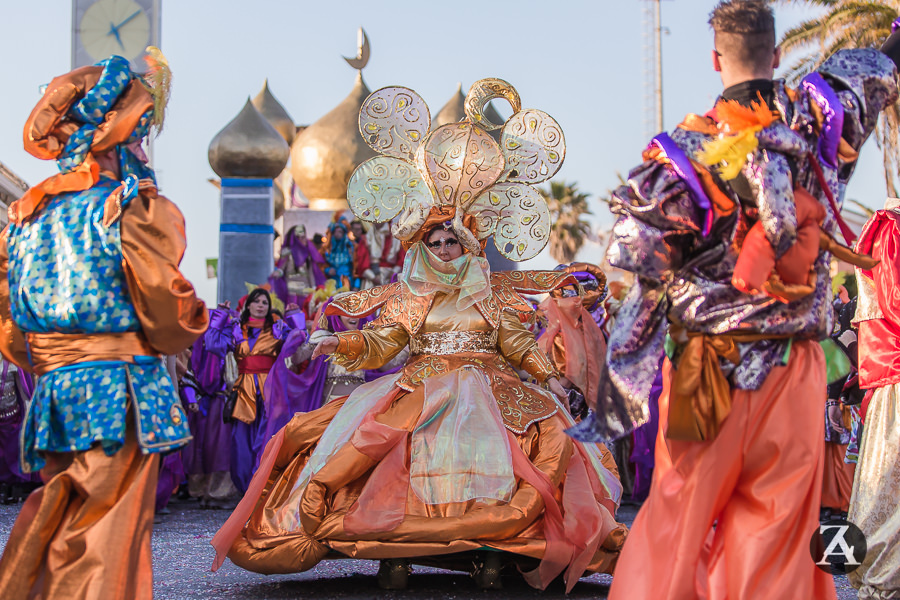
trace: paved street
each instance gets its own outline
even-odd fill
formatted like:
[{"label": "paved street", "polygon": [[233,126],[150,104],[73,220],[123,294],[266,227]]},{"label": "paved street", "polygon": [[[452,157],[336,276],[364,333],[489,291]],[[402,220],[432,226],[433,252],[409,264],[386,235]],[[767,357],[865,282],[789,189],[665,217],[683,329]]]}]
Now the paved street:
[{"label": "paved street", "polygon": [[[349,599],[384,598],[449,599],[488,598],[495,600],[526,598],[606,598],[612,577],[599,575],[582,579],[567,597],[561,584],[555,584],[543,593],[529,587],[518,577],[504,577],[504,589],[499,591],[479,591],[466,574],[415,566],[407,591],[381,591],[374,580],[378,565],[375,561],[346,560],[322,562],[311,571],[302,574],[265,576],[241,570],[227,562],[218,573],[208,571],[213,555],[209,541],[229,513],[222,511],[200,510],[197,502],[174,502],[170,504],[171,514],[162,516],[162,522],[155,526],[153,541],[155,575],[154,587],[156,600],[235,599],[255,600],[344,598]],[[4,545],[19,507],[0,505],[0,545]],[[856,594],[844,577],[835,579],[840,600],[856,599]],[[619,518],[630,525],[636,513],[636,507],[626,505],[620,510]]]}]

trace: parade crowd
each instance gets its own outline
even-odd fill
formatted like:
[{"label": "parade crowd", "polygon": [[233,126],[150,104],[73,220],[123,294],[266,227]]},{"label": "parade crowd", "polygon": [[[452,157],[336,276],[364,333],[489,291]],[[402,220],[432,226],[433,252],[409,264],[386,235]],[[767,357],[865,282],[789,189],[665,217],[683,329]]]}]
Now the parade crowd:
[{"label": "parade crowd", "polygon": [[[609,204],[616,221],[604,266],[579,261],[543,271],[492,271],[484,252],[487,243],[512,260],[525,261],[544,249],[550,234],[549,209],[534,187],[559,171],[565,151],[561,127],[548,113],[524,108],[513,85],[495,78],[475,82],[466,100],[466,120],[431,128],[429,107],[408,87],[374,91],[360,108],[360,129],[377,156],[360,165],[348,185],[349,212],[338,213],[323,233],[291,226],[276,246],[274,272],[237,302],[207,307],[178,269],[186,244],[183,216],[159,193],[141,143],[162,122],[169,65],[155,48],[145,76],[117,56],[54,78],[25,124],[27,152],[61,167],[11,206],[0,254],[0,499],[23,504],[0,562],[2,598],[152,598],[151,533],[173,496],[230,512],[213,540],[213,572],[226,561],[262,574],[304,572],[325,559],[378,559],[377,583],[383,589],[404,589],[415,563],[470,571],[478,588],[500,589],[503,576],[517,576],[540,590],[561,578],[568,593],[585,573],[614,573],[609,598],[836,599],[833,574],[820,566],[839,556],[861,598],[900,598],[899,418],[900,414],[900,201],[891,198],[855,237],[838,210],[861,147],[899,95],[900,18],[883,46],[838,50],[793,89],[773,77],[780,60],[772,8],[758,0],[723,0],[712,12],[713,63],[724,89],[709,112],[689,115],[672,132],[656,135]],[[865,535],[867,552],[858,558],[844,538],[825,537],[821,522],[842,533],[851,523]],[[487,101],[507,99],[514,113],[502,124],[484,117]],[[623,501],[642,505],[630,530],[615,517]]]}]

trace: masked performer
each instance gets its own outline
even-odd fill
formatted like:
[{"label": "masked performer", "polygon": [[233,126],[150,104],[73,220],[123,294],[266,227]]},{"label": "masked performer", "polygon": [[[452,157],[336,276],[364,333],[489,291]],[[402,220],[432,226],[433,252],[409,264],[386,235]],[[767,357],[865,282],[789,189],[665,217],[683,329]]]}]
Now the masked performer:
[{"label": "masked performer", "polygon": [[[602,380],[596,413],[572,433],[581,439],[609,439],[623,436],[648,419],[647,401],[659,362],[667,346],[654,479],[616,569],[610,598],[696,599],[708,586],[719,586],[709,595],[733,598],[836,598],[833,579],[810,560],[810,537],[817,531],[824,455],[822,407],[825,403],[825,361],[818,341],[832,331],[830,254],[871,267],[871,260],[853,254],[833,241],[842,195],[862,144],[875,126],[878,114],[898,97],[895,61],[876,49],[844,50],[830,57],[794,91],[771,79],[778,63],[773,12],[763,1],[731,0],[719,3],[711,14],[715,48],[711,58],[726,88],[708,116],[690,115],[671,135],[659,134],[644,153],[645,162],[630,173],[628,185],[615,190],[610,208],[618,217],[609,254],[611,264],[637,275],[610,337],[606,373]],[[709,538],[712,552],[707,568],[701,553]]]},{"label": "masked performer", "polygon": [[265,431],[267,414],[271,409],[264,393],[266,377],[278,358],[285,340],[292,329],[305,333],[305,319],[303,313],[293,305],[289,305],[284,319],[278,319],[273,311],[269,293],[262,287],[250,291],[238,318],[223,304],[213,315],[204,340],[207,350],[221,357],[233,351],[239,374],[233,388],[238,394],[229,418],[234,419],[231,471],[233,482],[243,494],[258,463],[259,455],[267,440],[261,433]]},{"label": "masked performer", "polygon": [[[362,317],[380,309],[379,317],[362,330],[337,333],[320,342],[313,357],[323,353],[348,370],[381,367],[409,345],[410,357],[401,372],[360,386],[347,398],[332,401],[316,411],[296,416],[271,442],[250,492],[214,540],[221,561],[226,553],[239,566],[262,573],[306,571],[331,552],[350,557],[383,559],[378,578],[382,587],[405,587],[409,562],[448,554],[446,565],[472,563],[472,551],[493,548],[476,556],[476,582],[482,587],[498,587],[503,565],[518,562],[530,584],[542,588],[563,571],[570,589],[584,572],[610,571],[626,531],[614,518],[620,491],[617,479],[602,464],[597,445],[574,443],[562,431],[574,422],[556,398],[564,395],[557,373],[519,318],[533,310],[521,294],[546,292],[575,282],[567,273],[522,271],[491,274],[480,240],[493,234],[498,249],[515,259],[527,260],[546,245],[550,215],[541,196],[527,183],[550,178],[562,164],[563,142],[559,125],[541,111],[519,111],[518,93],[507,83],[493,78],[473,85],[469,120],[438,127],[431,134],[427,105],[407,88],[386,88],[372,94],[360,110],[362,127],[394,132],[393,119],[416,136],[402,140],[404,157],[420,152],[424,171],[393,155],[377,134],[368,139],[374,148],[387,154],[362,165],[348,187],[351,208],[359,219],[394,219],[394,234],[410,247],[399,282],[335,298],[326,314]],[[515,107],[500,136],[517,135],[520,144],[498,145],[479,123],[485,122],[479,111],[491,93],[502,93]],[[397,185],[414,188],[400,205],[387,196],[365,192],[396,189]],[[521,382],[515,369],[522,368],[552,391]],[[395,107],[386,120],[367,122],[383,116],[374,106]],[[505,204],[503,216],[489,209],[494,199]],[[381,180],[386,163],[398,179]],[[458,157],[458,163],[436,165],[446,157]],[[512,229],[521,222],[535,226],[517,232]],[[524,147],[538,155],[517,152]]]},{"label": "masked performer", "polygon": [[209,315],[177,268],[185,248],[184,220],[174,204],[158,194],[153,174],[139,145],[153,123],[160,127],[169,76],[163,57],[153,48],[154,64],[145,79],[132,74],[128,61],[118,56],[53,79],[25,125],[25,149],[41,159],[56,159],[61,172],[34,187],[10,207],[10,224],[0,248],[0,318],[3,332],[0,348],[8,359],[39,376],[23,430],[22,462],[28,471],[39,470],[45,485],[29,496],[13,528],[0,565],[0,596],[5,599],[44,598],[134,599],[152,597],[150,537],[160,453],[176,450],[190,439],[185,414],[160,354],[174,355],[187,348],[206,328]]},{"label": "masked performer", "polygon": [[308,240],[305,225],[296,225],[288,232],[283,243],[280,257],[276,263],[276,269],[269,280],[272,291],[284,304],[294,303],[301,305],[312,290],[325,283],[325,277],[322,271],[324,260],[312,241]]},{"label": "masked performer", "polygon": [[851,584],[859,590],[859,598],[872,599],[900,597],[900,507],[897,500],[900,487],[900,467],[897,456],[900,445],[900,429],[896,426],[900,413],[900,366],[898,347],[900,340],[900,306],[896,294],[900,279],[900,200],[892,198],[867,223],[860,237],[858,250],[870,253],[881,262],[873,269],[857,269],[858,305],[855,319],[859,328],[858,350],[860,388],[875,390],[865,411],[865,423],[859,448],[859,457],[853,484],[848,520],[858,526],[865,536],[868,551],[861,567],[848,574]]}]

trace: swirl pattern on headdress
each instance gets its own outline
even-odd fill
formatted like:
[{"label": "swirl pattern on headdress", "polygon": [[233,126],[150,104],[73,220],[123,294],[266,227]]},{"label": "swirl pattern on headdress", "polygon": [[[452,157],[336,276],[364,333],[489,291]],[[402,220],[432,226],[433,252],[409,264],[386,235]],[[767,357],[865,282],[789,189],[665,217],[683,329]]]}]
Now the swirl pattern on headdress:
[{"label": "swirl pattern on headdress", "polygon": [[[551,227],[549,208],[545,200],[532,185],[549,179],[559,171],[565,156],[565,139],[560,125],[546,113],[533,109],[522,110],[518,91],[502,79],[490,78],[475,82],[465,100],[466,120],[438,127],[429,133],[430,112],[419,95],[405,87],[388,87],[373,92],[361,106],[359,121],[360,132],[367,144],[382,155],[368,160],[356,169],[348,185],[348,202],[356,217],[364,221],[381,222],[392,220],[392,232],[400,241],[412,240],[429,219],[429,214],[444,207],[454,209],[453,230],[464,228],[462,222],[473,223],[467,231],[456,231],[471,243],[463,244],[471,251],[480,251],[478,241],[493,236],[495,245],[501,254],[515,261],[527,260],[537,255],[548,243]],[[514,114],[502,124],[491,123],[483,116],[484,106],[493,99],[505,99],[512,105]],[[488,132],[493,129],[501,129],[499,145]]]}]

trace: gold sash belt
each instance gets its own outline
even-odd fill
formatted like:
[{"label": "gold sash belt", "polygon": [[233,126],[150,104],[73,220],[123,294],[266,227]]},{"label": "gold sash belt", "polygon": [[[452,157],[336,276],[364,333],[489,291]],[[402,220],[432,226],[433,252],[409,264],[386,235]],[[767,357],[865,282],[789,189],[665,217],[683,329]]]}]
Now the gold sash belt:
[{"label": "gold sash belt", "polygon": [[84,362],[103,361],[118,361],[133,362],[133,356],[159,356],[139,331],[118,333],[74,334],[50,333],[27,333],[26,338],[34,371],[39,376],[62,367]]},{"label": "gold sash belt", "polygon": [[[702,441],[714,439],[718,433],[722,423],[731,411],[731,388],[720,367],[719,356],[737,365],[741,360],[736,344],[768,340],[786,340],[793,336],[752,333],[740,333],[711,335],[695,332],[687,332],[688,340],[684,347],[672,380],[669,401],[667,439],[688,441]],[[678,336],[682,330],[676,324],[670,329],[672,337]]]},{"label": "gold sash belt", "polygon": [[448,355],[468,352],[483,353],[491,353],[497,351],[498,330],[490,331],[455,331],[424,333],[420,333],[410,339],[410,354],[415,355],[423,354],[438,355]]}]

